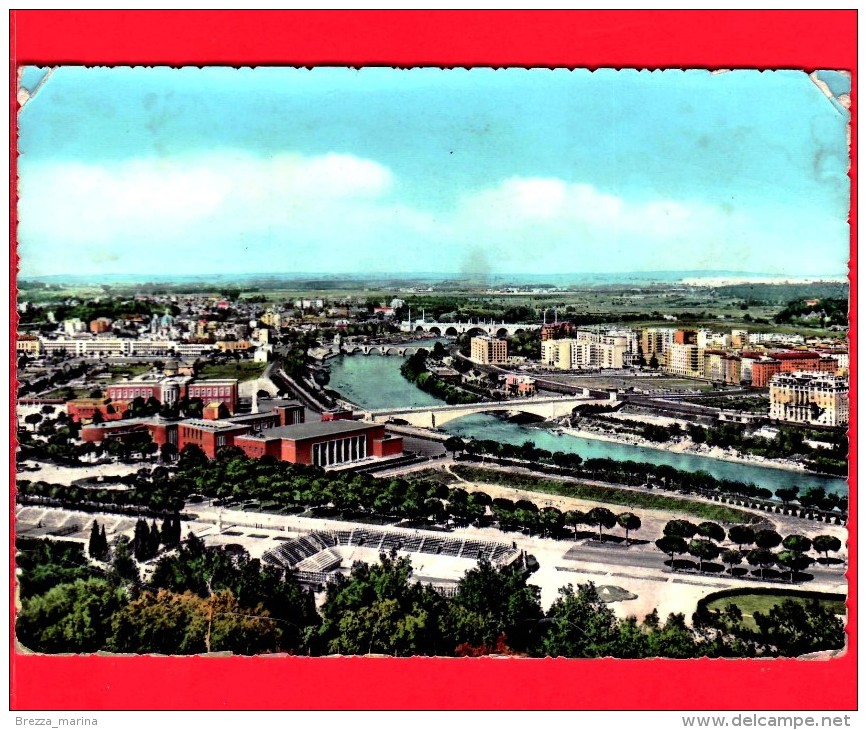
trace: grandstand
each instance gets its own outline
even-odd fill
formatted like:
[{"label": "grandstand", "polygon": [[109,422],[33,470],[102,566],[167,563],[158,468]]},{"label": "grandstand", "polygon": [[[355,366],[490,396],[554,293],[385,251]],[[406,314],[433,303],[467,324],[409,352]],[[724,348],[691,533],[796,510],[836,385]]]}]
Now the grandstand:
[{"label": "grandstand", "polygon": [[[506,544],[489,541],[465,539],[438,534],[359,527],[351,529],[318,531],[287,539],[281,538],[281,544],[265,553],[262,558],[265,563],[293,570],[302,582],[323,584],[334,577],[345,560],[351,559],[358,554],[374,554],[396,552],[408,554],[438,556],[447,564],[446,558],[463,564],[463,560],[479,561],[484,558],[497,566],[509,565],[520,557],[520,551]],[[426,568],[435,568],[437,558],[432,561],[425,561]]]}]

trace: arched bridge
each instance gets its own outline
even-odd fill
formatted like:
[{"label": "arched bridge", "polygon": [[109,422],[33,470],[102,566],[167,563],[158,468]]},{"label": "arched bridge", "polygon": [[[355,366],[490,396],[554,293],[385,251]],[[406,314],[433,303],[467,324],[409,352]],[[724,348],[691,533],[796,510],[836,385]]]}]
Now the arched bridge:
[{"label": "arched bridge", "polygon": [[493,413],[497,412],[528,413],[550,420],[569,415],[577,406],[591,404],[611,404],[611,399],[602,399],[586,396],[560,396],[558,397],[538,397],[460,405],[429,406],[399,409],[383,409],[367,411],[362,413],[364,420],[379,423],[385,423],[394,419],[399,419],[413,426],[423,428],[437,428],[452,420],[476,413]]},{"label": "arched bridge", "polygon": [[430,322],[423,320],[401,322],[400,328],[402,332],[431,334],[437,336],[448,336],[455,337],[462,334],[473,334],[501,337],[513,335],[523,332],[540,329],[541,325],[537,324],[511,324],[491,322],[464,322],[460,323],[444,322]]},{"label": "arched bridge", "polygon": [[390,344],[392,345],[345,345],[341,348],[340,352],[347,355],[359,354],[366,355],[384,355],[382,356],[396,355],[402,357],[407,357],[422,349],[432,350],[430,346],[425,347]]}]

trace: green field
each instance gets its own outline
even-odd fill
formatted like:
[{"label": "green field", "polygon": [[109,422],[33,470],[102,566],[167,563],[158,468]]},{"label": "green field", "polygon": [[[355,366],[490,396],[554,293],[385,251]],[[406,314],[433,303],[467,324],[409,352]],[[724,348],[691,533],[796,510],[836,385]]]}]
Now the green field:
[{"label": "green field", "polygon": [[252,380],[260,378],[268,364],[263,362],[241,361],[221,364],[204,364],[198,372],[198,377],[211,379],[224,378],[237,379],[241,381]]},{"label": "green field", "polygon": [[153,363],[136,363],[134,364],[120,364],[110,365],[108,370],[113,379],[118,379],[123,376],[136,377],[150,371],[154,367]]},{"label": "green field", "polygon": [[453,472],[464,479],[482,484],[486,483],[542,493],[575,498],[607,504],[680,513],[702,519],[734,524],[757,522],[762,518],[749,512],[722,505],[697,501],[671,496],[647,493],[639,491],[570,481],[560,481],[540,476],[520,474],[494,469],[469,466],[458,464],[452,467]]},{"label": "green field", "polygon": [[[728,605],[733,604],[739,608],[742,614],[741,622],[744,627],[753,630],[758,628],[753,617],[754,612],[767,614],[773,607],[779,605],[787,598],[800,603],[808,603],[811,599],[781,591],[773,593],[745,593],[741,595],[730,596],[714,599],[712,595],[707,598],[713,599],[706,603],[708,610],[724,610]],[[830,608],[837,614],[842,616],[846,614],[845,598],[836,599],[830,598],[819,598],[819,603],[824,607]]]}]

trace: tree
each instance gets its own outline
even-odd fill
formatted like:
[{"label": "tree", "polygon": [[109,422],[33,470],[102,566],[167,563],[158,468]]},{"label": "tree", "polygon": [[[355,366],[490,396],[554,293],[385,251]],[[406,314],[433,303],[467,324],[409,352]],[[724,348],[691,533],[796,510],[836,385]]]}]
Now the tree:
[{"label": "tree", "polygon": [[153,557],[152,550],[152,545],[151,532],[145,520],[140,518],[136,522],[133,541],[133,554],[135,559],[139,562],[145,562]]},{"label": "tree", "polygon": [[38,413],[33,413],[24,417],[25,422],[33,427],[31,430],[35,431],[37,425],[43,420],[43,416]]},{"label": "tree", "polygon": [[204,598],[189,592],[180,594],[162,590],[156,592],[147,591],[119,611],[112,621],[112,633],[109,643],[114,652],[174,654],[192,654],[210,652],[228,652],[245,655],[258,654],[281,649],[281,624],[259,607],[242,607],[231,591],[220,591]]},{"label": "tree", "polygon": [[800,552],[792,550],[783,550],[775,556],[778,564],[790,571],[790,580],[794,583],[796,573],[804,570],[815,561],[814,560]]},{"label": "tree", "polygon": [[559,596],[549,610],[546,618],[541,623],[547,628],[541,642],[541,655],[555,657],[579,657],[584,658],[609,656],[615,653],[619,635],[617,618],[599,597],[593,582],[575,587],[571,584],[559,589]]},{"label": "tree", "polygon": [[729,565],[729,573],[733,575],[733,569],[735,565],[739,565],[743,560],[743,555],[740,550],[728,549],[722,552],[720,557],[724,564]]},{"label": "tree", "polygon": [[663,534],[668,537],[690,538],[694,536],[699,528],[689,521],[678,519],[668,521],[664,528]]},{"label": "tree", "polygon": [[91,578],[58,585],[44,593],[24,600],[16,619],[16,636],[23,645],[34,651],[48,653],[91,653],[104,648],[110,632],[110,622],[112,615],[126,602],[123,590],[102,579]]},{"label": "tree", "polygon": [[813,538],[812,543],[813,548],[818,552],[825,552],[826,563],[829,560],[828,553],[830,551],[838,552],[842,546],[840,539],[831,535],[820,535]]},{"label": "tree", "polygon": [[88,544],[88,553],[91,558],[102,561],[106,559],[108,552],[108,547],[105,535],[104,526],[101,532],[98,523],[94,519]]},{"label": "tree", "polygon": [[756,611],[753,616],[763,640],[783,656],[798,656],[817,651],[838,650],[844,648],[846,640],[843,621],[829,608],[824,607],[816,600],[805,603],[786,598],[780,605],[774,606],[766,615]]},{"label": "tree", "polygon": [[606,508],[602,507],[597,507],[590,510],[587,514],[587,519],[588,523],[599,527],[599,541],[603,542],[603,528],[610,529],[614,527],[617,523],[617,519],[613,512]]},{"label": "tree", "polygon": [[664,625],[652,628],[648,639],[650,655],[671,658],[692,658],[698,654],[698,648],[695,636],[686,623],[685,616],[680,614],[669,614]]},{"label": "tree", "polygon": [[408,581],[412,571],[410,560],[404,557],[393,559],[381,554],[380,563],[374,565],[358,562],[354,564],[349,577],[341,576],[328,586],[325,603],[322,608],[323,621],[313,639],[313,648],[316,653],[366,654],[371,653],[406,656],[425,654],[445,653],[447,644],[444,640],[443,629],[449,623],[445,616],[445,599],[430,587]]},{"label": "tree", "polygon": [[661,551],[670,555],[672,569],[676,570],[674,559],[675,554],[682,554],[686,552],[688,548],[685,538],[670,535],[656,540],[655,544]]},{"label": "tree", "polygon": [[703,562],[706,560],[713,560],[719,556],[720,552],[720,548],[713,542],[707,539],[692,539],[688,546],[688,552],[699,559],[699,570],[703,573]]},{"label": "tree", "polygon": [[201,448],[194,444],[188,444],[180,451],[178,467],[182,470],[197,467],[206,464],[208,460]]},{"label": "tree", "polygon": [[159,447],[160,459],[165,463],[170,463],[177,457],[178,453],[177,446],[171,443],[166,442]]},{"label": "tree", "polygon": [[696,532],[703,537],[708,538],[714,541],[719,542],[723,541],[726,536],[726,530],[716,523],[707,521],[699,524]]},{"label": "tree", "polygon": [[799,488],[795,486],[789,487],[780,488],[775,491],[775,495],[787,506],[791,501],[796,500],[799,493]]},{"label": "tree", "polygon": [[782,536],[774,530],[770,529],[763,529],[756,532],[755,539],[755,543],[758,548],[766,549],[770,550],[780,545],[782,541]]},{"label": "tree", "polygon": [[113,574],[120,579],[126,581],[138,582],[140,578],[139,572],[131,554],[129,540],[125,536],[121,536],[118,541],[115,547],[112,563]]},{"label": "tree", "polygon": [[629,545],[629,534],[630,530],[638,530],[641,526],[641,521],[639,517],[632,513],[626,512],[618,515],[617,517],[617,521],[620,527],[624,528],[626,535],[626,544]]},{"label": "tree", "polygon": [[730,540],[738,545],[739,549],[744,545],[749,545],[755,543],[755,531],[750,527],[743,525],[735,525],[729,529],[728,535]]},{"label": "tree", "polygon": [[815,487],[807,489],[799,498],[799,501],[804,508],[822,508],[826,501],[827,497],[826,491],[821,487]]},{"label": "tree", "polygon": [[573,527],[575,540],[577,540],[577,531],[578,525],[586,524],[587,515],[583,512],[578,510],[571,510],[566,512],[564,516],[565,524],[571,525]]},{"label": "tree", "polygon": [[787,550],[802,553],[809,551],[812,547],[812,543],[810,539],[804,536],[796,534],[791,534],[784,538],[781,545]]},{"label": "tree", "polygon": [[464,452],[465,446],[463,439],[455,436],[451,436],[443,443],[446,450],[452,453],[452,457],[454,458],[458,452]]},{"label": "tree", "polygon": [[565,523],[565,519],[563,513],[559,509],[552,507],[545,507],[539,511],[539,524],[543,535],[557,536],[562,529]]},{"label": "tree", "polygon": [[763,548],[757,548],[748,552],[746,556],[748,563],[753,566],[760,566],[761,576],[764,579],[764,570],[766,566],[771,565],[775,562],[775,556],[769,549]]},{"label": "tree", "polygon": [[653,355],[652,353],[649,363],[649,367],[654,370],[659,368],[659,362],[657,357],[655,353]]},{"label": "tree", "polygon": [[525,651],[530,647],[533,630],[543,616],[539,598],[539,588],[527,584],[527,574],[514,566],[497,568],[484,558],[471,570],[466,573],[459,583],[456,593],[449,606],[448,633],[457,644],[479,647],[493,647],[502,639],[510,649]]}]

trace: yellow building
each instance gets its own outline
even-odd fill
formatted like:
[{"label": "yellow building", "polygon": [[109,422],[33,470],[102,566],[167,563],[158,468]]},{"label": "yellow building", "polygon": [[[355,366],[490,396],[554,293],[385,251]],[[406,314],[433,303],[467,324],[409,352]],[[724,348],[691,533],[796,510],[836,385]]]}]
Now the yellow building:
[{"label": "yellow building", "polygon": [[770,403],[770,418],[774,420],[826,426],[846,426],[849,421],[849,379],[829,374],[819,374],[812,372],[780,373],[772,377],[769,385]]},{"label": "yellow building", "polygon": [[703,352],[697,345],[672,343],[665,354],[664,370],[669,373],[681,377],[702,378],[704,374],[703,361]]},{"label": "yellow building", "polygon": [[488,337],[471,337],[470,346],[471,359],[480,364],[503,364],[507,362],[507,341],[503,339]]},{"label": "yellow building", "polygon": [[41,341],[35,335],[21,335],[17,338],[16,345],[16,353],[34,356],[40,355],[42,351]]}]

